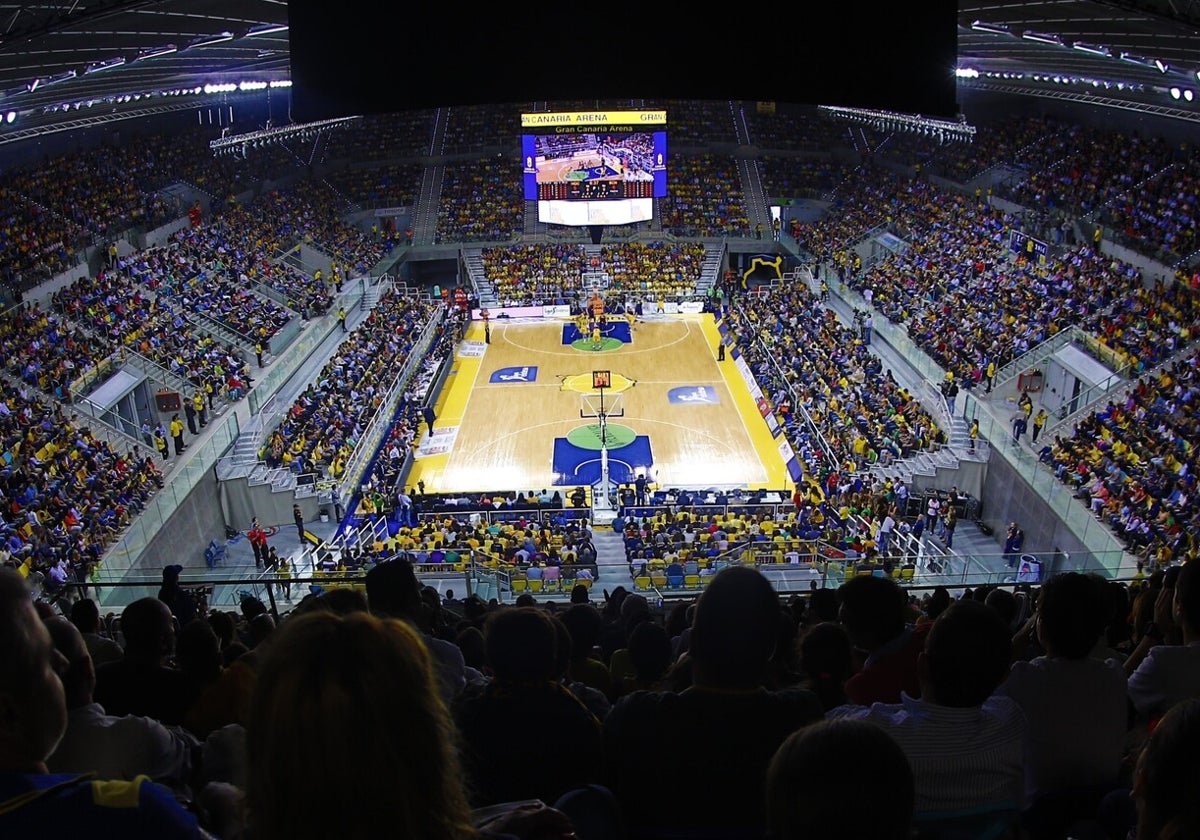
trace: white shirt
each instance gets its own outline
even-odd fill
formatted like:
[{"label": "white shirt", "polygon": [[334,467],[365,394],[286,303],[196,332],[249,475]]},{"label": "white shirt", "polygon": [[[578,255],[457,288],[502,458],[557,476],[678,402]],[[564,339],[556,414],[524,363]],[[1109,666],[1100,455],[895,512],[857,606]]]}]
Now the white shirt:
[{"label": "white shirt", "polygon": [[1146,657],[1128,680],[1128,694],[1140,716],[1146,719],[1156,719],[1181,700],[1200,695],[1200,642],[1194,642],[1186,646],[1162,645],[1152,647]]},{"label": "white shirt", "polygon": [[1123,667],[1117,660],[1102,661],[1089,658],[1078,660],[1043,656],[1028,662],[1014,662],[1009,676],[996,692],[1016,701],[1025,714],[1028,726],[1026,769],[1026,794],[1031,801],[1040,795],[1073,787],[1115,784],[1123,754],[1127,723],[1126,682]]},{"label": "white shirt", "polygon": [[95,772],[100,779],[132,780],[141,773],[169,787],[180,789],[185,788],[193,767],[191,761],[193,742],[188,736],[172,730],[153,719],[134,715],[114,716],[106,714],[102,706],[95,702],[69,711],[66,731],[56,750],[46,761],[51,773],[72,773]]},{"label": "white shirt", "polygon": [[955,708],[938,705],[903,694],[899,704],[876,703],[869,707],[848,705],[835,708],[826,714],[827,719],[849,718],[868,721],[881,727],[895,739],[910,761],[914,775],[916,793],[915,812],[919,815],[987,808],[1023,808],[1024,776],[1023,762],[1026,722],[1019,706],[1009,697],[992,696],[981,707]]}]

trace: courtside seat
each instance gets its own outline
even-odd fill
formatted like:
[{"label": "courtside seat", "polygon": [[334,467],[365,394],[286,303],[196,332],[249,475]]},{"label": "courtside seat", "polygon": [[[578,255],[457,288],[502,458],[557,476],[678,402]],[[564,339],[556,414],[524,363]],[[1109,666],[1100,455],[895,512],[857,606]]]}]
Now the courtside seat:
[{"label": "courtside seat", "polygon": [[698,574],[689,574],[684,576],[684,587],[688,589],[699,589],[701,585],[701,576]]},{"label": "courtside seat", "polygon": [[666,575],[660,572],[651,572],[650,581],[653,587],[659,589],[665,588],[668,584],[668,580]]},{"label": "courtside seat", "polygon": [[642,575],[634,578],[634,587],[636,591],[646,591],[650,590],[652,580],[650,576],[646,575]]},{"label": "courtside seat", "polygon": [[525,577],[513,577],[511,580],[511,588],[513,592],[523,592],[527,590],[529,582]]},{"label": "courtside seat", "polygon": [[531,579],[527,581],[529,591],[535,593],[539,593],[543,591],[544,580],[540,579]]}]

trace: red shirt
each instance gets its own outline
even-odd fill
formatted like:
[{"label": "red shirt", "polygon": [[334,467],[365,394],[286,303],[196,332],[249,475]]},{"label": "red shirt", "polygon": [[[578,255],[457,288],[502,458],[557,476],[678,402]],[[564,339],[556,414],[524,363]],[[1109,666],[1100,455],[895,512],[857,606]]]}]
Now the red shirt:
[{"label": "red shirt", "polygon": [[902,691],[910,697],[919,698],[921,694],[917,669],[917,659],[924,647],[926,637],[932,625],[931,621],[906,630],[902,635],[869,656],[862,669],[847,681],[845,690],[848,702],[857,705],[870,705],[877,702],[886,703],[900,703]]}]

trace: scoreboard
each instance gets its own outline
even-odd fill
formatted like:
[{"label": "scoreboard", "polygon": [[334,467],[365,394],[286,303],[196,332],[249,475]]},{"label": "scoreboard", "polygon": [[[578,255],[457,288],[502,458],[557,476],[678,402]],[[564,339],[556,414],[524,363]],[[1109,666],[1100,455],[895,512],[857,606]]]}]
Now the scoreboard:
[{"label": "scoreboard", "polygon": [[652,181],[632,181],[611,179],[609,180],[578,180],[541,183],[537,184],[537,200],[607,200],[633,198],[654,198],[654,185]]}]

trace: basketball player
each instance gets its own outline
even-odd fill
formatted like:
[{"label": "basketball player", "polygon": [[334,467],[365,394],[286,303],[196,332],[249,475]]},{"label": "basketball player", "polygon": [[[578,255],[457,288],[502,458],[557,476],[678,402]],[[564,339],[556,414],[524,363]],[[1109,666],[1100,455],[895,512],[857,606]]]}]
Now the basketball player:
[{"label": "basketball player", "polygon": [[597,351],[601,349],[602,341],[602,334],[600,326],[598,323],[593,323],[591,333],[592,345],[592,349]]},{"label": "basketball player", "polygon": [[632,331],[636,322],[636,315],[635,310],[631,308],[627,308],[626,315],[625,313],[626,320],[630,330]]}]

